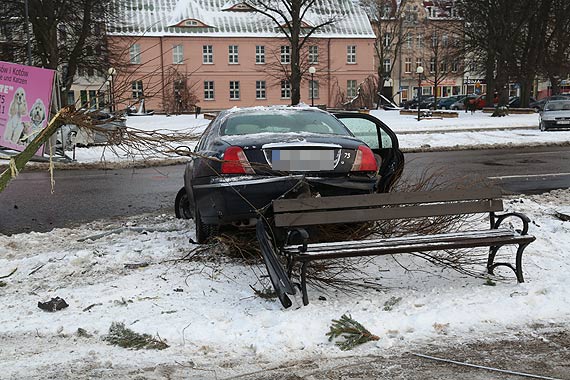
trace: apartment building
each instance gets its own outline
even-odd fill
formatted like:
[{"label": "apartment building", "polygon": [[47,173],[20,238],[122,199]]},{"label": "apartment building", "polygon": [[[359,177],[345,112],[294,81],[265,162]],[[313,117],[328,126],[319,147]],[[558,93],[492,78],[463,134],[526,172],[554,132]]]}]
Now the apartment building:
[{"label": "apartment building", "polygon": [[[291,46],[276,23],[266,16],[259,14],[239,0],[140,0],[126,2],[126,6],[121,8],[121,22],[108,27],[108,47],[113,69],[113,98],[117,108],[127,107],[144,97],[146,108],[161,112],[187,112],[195,104],[205,110],[290,103],[291,89],[287,76],[290,70]],[[301,53],[303,76],[300,101],[334,107],[355,96],[360,83],[375,73],[374,43],[375,35],[365,12],[350,0],[317,0],[303,18],[303,32],[330,19],[334,22],[316,30],[307,41]],[[308,73],[311,66],[315,69],[313,74]]]}]

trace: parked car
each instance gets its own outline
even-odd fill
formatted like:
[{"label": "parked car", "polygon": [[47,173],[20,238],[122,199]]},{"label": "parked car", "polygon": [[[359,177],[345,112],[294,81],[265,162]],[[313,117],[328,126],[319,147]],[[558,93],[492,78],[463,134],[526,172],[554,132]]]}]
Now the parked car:
[{"label": "parked car", "polygon": [[541,131],[546,131],[550,129],[559,128],[570,128],[570,99],[565,100],[555,100],[549,101],[545,104],[544,109],[540,114],[540,122],[539,126]]},{"label": "parked car", "polygon": [[[516,96],[514,96],[509,99],[509,104],[507,105],[511,108],[520,108],[521,106],[521,101],[520,97]],[[536,101],[537,100],[532,97],[530,97],[529,100],[529,107],[531,103],[536,102]]]},{"label": "parked car", "polygon": [[102,145],[107,144],[110,137],[115,141],[122,136],[123,131],[126,127],[126,118],[121,115],[116,115],[100,110],[80,110],[86,115],[86,119],[90,119],[93,127],[89,129],[80,128],[76,125],[69,124],[62,126],[57,134],[57,138],[56,147],[63,150],[71,150],[75,145],[79,146]]},{"label": "parked car", "polygon": [[570,94],[561,94],[559,95],[554,95],[540,99],[530,103],[529,106],[530,108],[534,108],[539,111],[543,111],[545,103],[551,100],[565,100],[570,99]]},{"label": "parked car", "polygon": [[452,104],[450,107],[451,110],[464,110],[465,108],[465,101],[466,97],[469,103],[470,102],[478,97],[479,96],[474,94],[470,94],[465,96],[461,99]]},{"label": "parked car", "polygon": [[320,109],[305,107],[257,107],[223,111],[213,120],[202,135],[186,168],[184,176],[184,186],[176,197],[175,210],[178,217],[195,219],[197,243],[202,243],[217,233],[220,225],[234,225],[240,227],[254,226],[260,210],[276,198],[308,188],[313,196],[349,195],[388,191],[402,172],[404,159],[394,132],[378,119],[368,114],[344,112],[333,115]]},{"label": "parked car", "polygon": [[440,109],[451,109],[451,106],[456,102],[463,100],[465,97],[465,95],[454,95],[456,96],[451,96],[442,98],[438,100],[438,104],[437,108]]},{"label": "parked car", "polygon": [[[433,96],[422,96],[420,104],[420,108],[429,109],[433,109],[435,100]],[[402,107],[406,109],[417,109],[418,105],[418,98],[416,97],[412,99],[407,101],[406,101],[401,104]]]}]

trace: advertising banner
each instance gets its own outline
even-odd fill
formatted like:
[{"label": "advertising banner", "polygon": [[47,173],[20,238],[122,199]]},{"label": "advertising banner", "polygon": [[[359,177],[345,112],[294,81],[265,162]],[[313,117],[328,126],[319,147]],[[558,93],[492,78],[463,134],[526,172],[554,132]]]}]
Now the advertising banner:
[{"label": "advertising banner", "polygon": [[[55,71],[0,61],[0,145],[21,152],[48,123]],[[36,154],[42,153],[40,149]]]}]

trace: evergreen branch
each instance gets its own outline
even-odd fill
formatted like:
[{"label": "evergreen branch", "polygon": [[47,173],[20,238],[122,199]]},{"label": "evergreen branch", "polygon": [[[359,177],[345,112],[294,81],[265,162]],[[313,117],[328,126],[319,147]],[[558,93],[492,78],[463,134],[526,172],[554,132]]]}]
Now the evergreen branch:
[{"label": "evergreen branch", "polygon": [[380,338],[369,331],[361,324],[349,315],[343,314],[339,320],[332,320],[333,323],[330,327],[330,331],[325,335],[329,336],[329,342],[336,338],[343,338],[343,340],[336,341],[335,343],[341,350],[345,351],[350,350],[356,346],[371,341],[378,341]]}]

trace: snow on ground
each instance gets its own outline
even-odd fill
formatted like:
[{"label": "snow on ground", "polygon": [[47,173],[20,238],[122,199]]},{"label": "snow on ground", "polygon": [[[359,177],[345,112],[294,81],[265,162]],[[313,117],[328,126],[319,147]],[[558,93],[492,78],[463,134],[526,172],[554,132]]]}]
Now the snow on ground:
[{"label": "snow on ground", "polygon": [[[160,214],[144,215],[123,220],[107,220],[90,223],[74,229],[56,229],[47,233],[31,233],[0,237],[0,277],[17,268],[0,289],[0,377],[8,379],[112,377],[119,373],[144,374],[144,378],[170,378],[162,372],[169,366],[184,366],[188,378],[219,378],[279,366],[287,361],[351,355],[383,355],[411,349],[418,344],[451,340],[491,339],[514,336],[516,332],[535,324],[570,323],[570,295],[567,290],[570,274],[570,224],[553,217],[554,211],[570,207],[570,190],[558,190],[545,195],[510,198],[506,203],[507,210],[525,212],[532,220],[529,233],[538,237],[525,251],[524,261],[525,283],[517,285],[513,272],[502,270],[505,280],[495,279],[497,286],[486,286],[485,280],[430,266],[425,261],[405,256],[376,258],[365,269],[377,288],[360,288],[357,293],[344,293],[330,289],[309,288],[310,305],[292,310],[283,310],[279,301],[257,298],[250,286],[260,290],[267,281],[263,266],[252,266],[228,259],[215,252],[199,260],[173,261],[187,255],[194,247],[188,240],[194,236],[192,221],[175,220],[172,215]],[[332,321],[344,313],[348,313],[381,338],[378,342],[366,344],[349,353],[342,353],[325,335]],[[108,345],[102,339],[113,321],[123,323],[135,331],[158,335],[171,346],[163,351],[135,351]],[[43,312],[36,304],[56,296],[64,298],[71,306],[55,313]],[[137,226],[160,231],[144,233],[127,230],[95,240],[82,240],[86,237],[123,227]],[[79,327],[94,335],[89,338],[76,336]],[[150,264],[133,270],[124,264]],[[514,251],[506,249],[510,260]],[[482,271],[484,264],[474,267]]]}]

